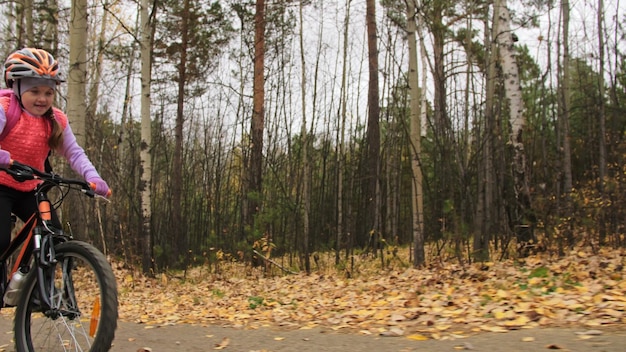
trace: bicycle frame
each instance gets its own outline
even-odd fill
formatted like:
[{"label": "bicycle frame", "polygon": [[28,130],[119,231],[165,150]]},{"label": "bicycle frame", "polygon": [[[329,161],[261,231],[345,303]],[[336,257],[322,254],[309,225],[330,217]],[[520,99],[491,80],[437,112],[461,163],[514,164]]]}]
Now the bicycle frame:
[{"label": "bicycle frame", "polygon": [[30,270],[36,269],[42,306],[46,311],[52,306],[45,285],[44,274],[44,270],[52,264],[54,264],[53,259],[49,260],[46,258],[55,258],[54,247],[55,241],[62,242],[71,239],[71,236],[64,234],[61,230],[55,231],[51,226],[51,203],[47,196],[47,192],[55,185],[51,182],[43,182],[36,188],[35,195],[38,205],[38,211],[28,219],[12,241],[6,251],[0,255],[0,263],[7,263],[7,260],[15,253],[17,253],[17,257],[11,268],[8,278],[3,276],[5,282],[1,283],[3,288],[6,288],[11,276],[21,267],[29,267]]},{"label": "bicycle frame", "polygon": [[[75,350],[105,351],[111,347],[118,318],[118,302],[115,276],[107,259],[98,249],[86,242],[73,239],[71,232],[65,233],[57,222],[52,220],[53,211],[65,198],[70,191],[79,191],[90,197],[102,197],[95,193],[95,185],[84,180],[69,179],[53,173],[48,173],[12,160],[10,167],[1,169],[18,181],[37,179],[43,181],[35,188],[34,195],[37,206],[35,213],[27,220],[4,252],[0,256],[0,299],[7,299],[9,306],[15,306],[14,334],[16,350],[41,352]],[[52,189],[60,191],[58,199],[49,200],[48,194]],[[15,272],[25,274],[22,282],[15,280]],[[9,289],[10,295],[4,296]]]},{"label": "bicycle frame", "polygon": [[33,236],[33,232],[37,219],[37,215],[33,214],[20,230],[10,244],[6,251],[0,255],[0,261],[5,262],[14,254],[23,243],[28,243],[19,251],[17,259],[12,267],[10,274],[11,275],[18,269],[20,264],[23,264],[24,259],[29,257],[33,250],[27,246],[31,241]]}]

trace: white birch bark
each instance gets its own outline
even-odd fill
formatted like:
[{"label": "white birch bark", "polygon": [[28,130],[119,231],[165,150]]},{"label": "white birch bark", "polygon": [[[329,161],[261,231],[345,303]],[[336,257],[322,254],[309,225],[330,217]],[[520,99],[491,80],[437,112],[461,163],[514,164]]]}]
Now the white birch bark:
[{"label": "white birch bark", "polygon": [[499,46],[499,50],[501,61],[504,80],[505,95],[509,101],[510,108],[511,142],[516,151],[523,151],[522,132],[525,124],[524,111],[524,106],[520,84],[514,44],[510,27],[510,14],[505,0],[496,1],[496,8],[500,4],[499,8],[494,9],[500,14],[497,18],[499,22],[499,32],[496,39]]},{"label": "white birch bark", "polygon": [[67,114],[72,126],[72,129],[76,137],[78,144],[84,146],[86,139],[86,124],[85,120],[86,114],[86,81],[87,73],[86,69],[87,53],[87,35],[88,31],[87,14],[87,0],[72,0],[70,20],[70,41],[67,104]]},{"label": "white birch bark", "polygon": [[505,95],[509,102],[510,115],[509,120],[511,128],[510,142],[514,153],[512,167],[514,182],[514,189],[517,202],[514,223],[516,230],[518,251],[521,256],[526,256],[535,239],[533,231],[534,214],[532,210],[525,153],[523,141],[523,130],[525,123],[525,107],[523,102],[519,76],[519,70],[516,59],[516,53],[510,24],[511,20],[506,0],[496,0],[494,8],[499,30],[496,39],[499,46],[504,85]]},{"label": "white birch bark", "polygon": [[407,26],[409,57],[409,71],[410,117],[411,161],[411,165],[413,174],[412,185],[412,214],[413,224],[412,228],[413,232],[413,263],[415,267],[425,264],[423,222],[423,193],[422,180],[423,178],[420,161],[421,155],[421,123],[420,119],[421,115],[421,91],[418,84],[419,80],[417,60],[417,48],[416,33],[417,29],[416,20],[415,5],[413,0],[407,1]]},{"label": "white birch bark", "polygon": [[141,32],[140,36],[141,46],[141,145],[140,153],[141,177],[141,183],[140,187],[141,191],[142,227],[141,239],[142,247],[142,268],[144,273],[150,273],[152,269],[152,265],[151,216],[151,186],[152,182],[151,135],[151,55],[152,51],[151,42],[151,27],[149,15],[149,6],[151,2],[147,0],[142,0],[140,12],[141,22]]}]

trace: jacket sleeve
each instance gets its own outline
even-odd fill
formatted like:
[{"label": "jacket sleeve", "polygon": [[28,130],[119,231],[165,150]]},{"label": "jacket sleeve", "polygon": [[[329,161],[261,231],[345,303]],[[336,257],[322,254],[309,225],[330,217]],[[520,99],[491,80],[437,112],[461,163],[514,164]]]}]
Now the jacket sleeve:
[{"label": "jacket sleeve", "polygon": [[5,127],[7,122],[6,113],[3,107],[1,105],[0,107],[0,134],[1,134]]},{"label": "jacket sleeve", "polygon": [[100,176],[81,146],[79,146],[69,124],[63,129],[63,143],[60,152],[68,161],[72,169],[86,180],[91,180],[95,178],[100,178]]}]

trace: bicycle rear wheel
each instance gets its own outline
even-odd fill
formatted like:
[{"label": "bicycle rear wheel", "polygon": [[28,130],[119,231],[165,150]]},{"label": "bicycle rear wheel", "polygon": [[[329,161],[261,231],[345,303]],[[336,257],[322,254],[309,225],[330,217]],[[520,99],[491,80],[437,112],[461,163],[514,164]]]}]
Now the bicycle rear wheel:
[{"label": "bicycle rear wheel", "polygon": [[22,289],[22,297],[16,309],[14,326],[16,351],[37,352],[72,351],[109,351],[117,324],[118,310],[117,289],[114,275],[111,268],[103,254],[94,247],[86,243],[78,241],[69,241],[55,246],[56,262],[51,270],[45,286],[50,288],[50,299],[53,309],[42,313],[41,303],[37,280],[36,270],[31,270]]}]

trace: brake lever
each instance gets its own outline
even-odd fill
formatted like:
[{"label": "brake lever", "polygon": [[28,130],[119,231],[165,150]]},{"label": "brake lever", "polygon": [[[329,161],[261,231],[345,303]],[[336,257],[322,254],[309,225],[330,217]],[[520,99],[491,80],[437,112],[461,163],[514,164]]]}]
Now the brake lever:
[{"label": "brake lever", "polygon": [[107,203],[111,203],[111,199],[108,198],[104,196],[97,194],[96,195],[94,191],[94,198],[97,199],[101,199],[107,202]]},{"label": "brake lever", "polygon": [[102,199],[110,203],[111,201],[110,199],[104,196],[97,194],[93,188],[82,188],[81,191],[82,192],[87,196],[91,198],[98,199]]}]

